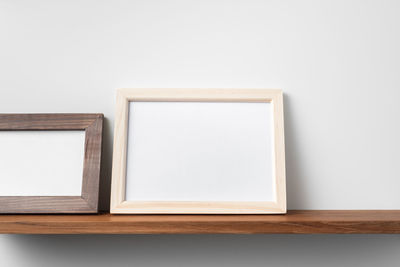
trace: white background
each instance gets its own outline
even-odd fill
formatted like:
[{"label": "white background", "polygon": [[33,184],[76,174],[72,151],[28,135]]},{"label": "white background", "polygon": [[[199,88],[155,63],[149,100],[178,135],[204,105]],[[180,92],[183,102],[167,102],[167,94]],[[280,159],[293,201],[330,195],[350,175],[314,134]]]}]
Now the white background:
[{"label": "white background", "polygon": [[[284,88],[285,114],[288,208],[315,209],[400,208],[400,170],[399,159],[400,143],[399,106],[400,92],[400,2],[395,0],[316,0],[312,1],[256,0],[154,1],[150,0],[122,1],[46,1],[0,0],[0,112],[104,112],[106,117],[102,196],[102,206],[107,206],[111,159],[112,133],[115,103],[115,88],[123,87],[244,88]],[[262,236],[100,236],[92,237],[70,236],[12,236],[0,236],[0,253],[5,266],[148,266],[265,266],[269,261],[274,266],[397,266],[400,261],[400,236]]]},{"label": "white background", "polygon": [[127,156],[126,201],[132,201],[276,201],[273,156],[273,115],[271,103],[172,102],[129,102],[129,123]]}]

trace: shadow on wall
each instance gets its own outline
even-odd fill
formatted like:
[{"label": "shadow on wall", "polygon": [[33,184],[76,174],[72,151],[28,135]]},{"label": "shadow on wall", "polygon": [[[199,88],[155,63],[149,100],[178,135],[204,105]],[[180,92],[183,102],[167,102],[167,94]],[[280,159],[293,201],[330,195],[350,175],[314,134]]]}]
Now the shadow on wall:
[{"label": "shadow on wall", "polygon": [[304,177],[301,160],[303,155],[299,146],[299,139],[296,134],[297,127],[295,118],[294,117],[295,111],[293,107],[292,100],[287,94],[284,94],[284,116],[285,138],[285,146],[286,168],[287,197],[288,209],[298,209],[299,207],[306,206],[307,198],[304,182]]},{"label": "shadow on wall", "polygon": [[100,179],[99,200],[99,211],[102,212],[106,211],[109,212],[110,208],[111,181],[112,164],[113,144],[113,128],[111,123],[108,118],[104,118],[103,133],[103,147],[102,154],[101,175]]},{"label": "shadow on wall", "polygon": [[67,266],[172,266],[249,266],[279,266],[336,266],[378,266],[385,262],[390,263],[400,262],[400,235],[329,235],[275,235],[138,235],[108,236],[104,235],[94,236],[33,236],[19,235],[15,236],[2,237],[9,239],[7,243],[7,250],[12,251],[14,255],[3,254],[2,261],[6,263],[12,260],[14,266],[56,266],[60,267]]}]

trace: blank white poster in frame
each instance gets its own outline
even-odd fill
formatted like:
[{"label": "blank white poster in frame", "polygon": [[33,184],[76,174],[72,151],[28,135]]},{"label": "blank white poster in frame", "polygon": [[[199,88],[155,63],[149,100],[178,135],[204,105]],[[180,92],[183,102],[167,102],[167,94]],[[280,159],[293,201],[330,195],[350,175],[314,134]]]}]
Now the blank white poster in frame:
[{"label": "blank white poster in frame", "polygon": [[284,148],[283,104],[282,91],[273,89],[118,89],[117,94],[117,105],[115,127],[111,198],[111,213],[140,214],[263,214],[286,213],[285,157]]}]

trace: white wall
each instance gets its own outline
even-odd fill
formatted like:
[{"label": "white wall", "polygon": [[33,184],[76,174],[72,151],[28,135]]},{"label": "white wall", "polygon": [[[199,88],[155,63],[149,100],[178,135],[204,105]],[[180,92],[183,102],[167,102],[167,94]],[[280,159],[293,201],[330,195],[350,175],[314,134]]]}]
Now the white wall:
[{"label": "white wall", "polygon": [[[400,137],[400,74],[400,1],[327,0],[319,1],[250,0],[168,1],[155,0],[115,1],[24,1],[0,0],[0,112],[102,112],[107,116],[105,154],[102,182],[102,206],[107,207],[110,174],[115,87],[176,87],[199,88],[213,87],[248,88],[283,88],[285,93],[288,207],[294,209],[400,209],[400,166],[399,161]],[[400,259],[400,238],[396,236],[228,236],[0,236],[0,253],[2,266],[145,266],[264,266],[270,260],[274,266],[348,266],[396,266]]]}]

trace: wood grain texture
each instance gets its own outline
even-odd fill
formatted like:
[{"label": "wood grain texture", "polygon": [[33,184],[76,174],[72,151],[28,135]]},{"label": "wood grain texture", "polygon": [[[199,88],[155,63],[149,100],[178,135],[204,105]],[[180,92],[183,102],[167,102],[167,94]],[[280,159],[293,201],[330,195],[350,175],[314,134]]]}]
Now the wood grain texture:
[{"label": "wood grain texture", "polygon": [[0,196],[0,213],[91,213],[95,211],[93,209],[86,200],[79,196]]},{"label": "wood grain texture", "polygon": [[118,206],[125,200],[126,170],[127,154],[127,144],[128,122],[129,104],[128,100],[124,94],[119,90],[117,92],[116,109],[114,131],[113,159],[112,166],[112,181],[111,185],[110,208],[111,213],[118,210]]},{"label": "wood grain texture", "polygon": [[235,201],[237,202],[221,201],[210,202],[208,201],[124,201],[118,205],[118,213],[121,214],[192,214],[267,214],[280,214],[286,212],[286,206],[284,207],[275,202],[263,202],[261,201],[255,202]]},{"label": "wood grain texture", "polygon": [[333,211],[316,210],[300,211],[293,210],[284,215],[112,215],[108,214],[96,215],[0,215],[0,233],[5,234],[400,234],[400,210],[359,210]]},{"label": "wood grain texture", "polygon": [[124,97],[128,101],[134,101],[138,102],[142,101],[161,102],[236,102],[251,102],[256,103],[271,102],[271,97],[280,92],[281,94],[281,89],[240,89],[218,88],[210,89],[189,88],[191,89],[179,88],[175,89],[171,88],[124,88],[118,89],[118,93]]},{"label": "wood grain texture", "polygon": [[90,126],[93,122],[98,116],[102,116],[102,114],[65,114],[59,113],[61,114],[0,114],[0,130],[9,130],[7,131],[16,130],[83,130]]},{"label": "wood grain texture", "polygon": [[95,118],[93,122],[86,128],[85,143],[85,150],[83,170],[82,191],[81,197],[86,201],[92,212],[98,212],[99,192],[100,177],[101,165],[102,145],[103,127],[103,115],[101,114]]},{"label": "wood grain texture", "polygon": [[[27,130],[31,131],[50,130],[85,130],[85,151],[83,167],[82,184],[82,192],[81,196],[0,196],[0,213],[98,213],[98,207],[100,171],[102,144],[103,114],[0,114],[0,131],[23,131]],[[23,168],[22,162],[20,167]]]},{"label": "wood grain texture", "polygon": [[[135,89],[118,89],[117,94],[114,139],[113,162],[111,194],[110,209],[111,213],[122,214],[142,214],[146,213],[171,214],[265,214],[286,213],[285,152],[284,141],[283,100],[282,90],[277,89],[153,89]],[[273,159],[276,199],[272,202],[227,202],[205,201],[197,202],[157,201],[141,202],[125,200],[126,168],[127,156],[129,103],[134,101],[164,102],[229,102],[272,103],[273,107],[274,135],[274,155]]]}]

